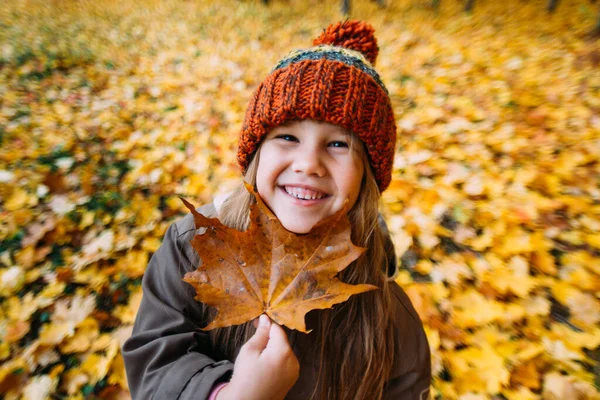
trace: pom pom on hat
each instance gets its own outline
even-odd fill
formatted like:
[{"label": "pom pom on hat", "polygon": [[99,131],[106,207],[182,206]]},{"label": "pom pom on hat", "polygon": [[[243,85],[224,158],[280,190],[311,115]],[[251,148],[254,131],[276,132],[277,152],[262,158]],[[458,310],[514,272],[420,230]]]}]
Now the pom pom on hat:
[{"label": "pom pom on hat", "polygon": [[379,49],[374,33],[375,32],[372,26],[362,21],[345,21],[330,25],[318,38],[313,41],[314,46],[323,44],[341,47],[361,52],[373,66],[375,64]]}]

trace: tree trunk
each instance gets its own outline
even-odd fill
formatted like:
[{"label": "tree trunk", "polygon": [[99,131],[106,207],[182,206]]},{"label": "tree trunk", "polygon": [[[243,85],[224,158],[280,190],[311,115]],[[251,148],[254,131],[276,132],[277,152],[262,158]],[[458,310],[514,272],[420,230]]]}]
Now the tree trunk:
[{"label": "tree trunk", "polygon": [[350,2],[350,0],[342,0],[342,4],[341,9],[342,13],[344,16],[348,16],[350,12],[351,7]]},{"label": "tree trunk", "polygon": [[465,11],[468,12],[472,12],[475,4],[475,0],[467,0],[465,7]]},{"label": "tree trunk", "polygon": [[560,0],[549,0],[547,6],[547,12],[549,13],[553,13],[556,11],[559,1]]}]

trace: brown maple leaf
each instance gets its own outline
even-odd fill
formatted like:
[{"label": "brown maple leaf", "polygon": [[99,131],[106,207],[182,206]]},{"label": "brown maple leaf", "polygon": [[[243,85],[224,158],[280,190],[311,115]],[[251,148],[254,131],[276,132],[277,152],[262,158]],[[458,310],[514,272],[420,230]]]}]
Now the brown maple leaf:
[{"label": "brown maple leaf", "polygon": [[253,189],[247,185],[248,190],[255,196],[257,203],[250,208],[250,228],[243,232],[226,227],[218,219],[205,217],[196,211],[194,206],[182,199],[184,203],[194,216],[196,228],[207,228],[205,233],[194,236],[191,242],[201,259],[200,265],[196,271],[186,273],[183,280],[191,284],[197,291],[195,299],[216,308],[217,314],[214,320],[202,329],[207,330],[245,323],[265,313],[276,323],[307,333],[304,318],[306,313],[315,309],[324,309],[345,301],[352,295],[376,289],[376,286],[365,284],[351,285],[341,281],[335,276],[366,250],[353,245],[350,238],[351,230],[345,207],[313,228],[309,234],[299,235],[286,230]]}]

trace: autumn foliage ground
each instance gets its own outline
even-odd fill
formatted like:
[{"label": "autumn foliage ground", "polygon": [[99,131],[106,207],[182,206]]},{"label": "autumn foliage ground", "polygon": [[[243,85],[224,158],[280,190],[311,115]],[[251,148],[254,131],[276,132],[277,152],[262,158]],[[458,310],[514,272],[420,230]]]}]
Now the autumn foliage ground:
[{"label": "autumn foliage ground", "polygon": [[[234,158],[237,134],[251,93],[279,58],[292,49],[309,45],[325,26],[341,18],[338,2],[273,0],[268,7],[257,1],[140,1],[128,6],[119,1],[13,1],[0,7],[0,396],[5,399],[84,398],[129,399],[119,345],[129,336],[141,295],[140,280],[168,225],[184,213],[178,194],[201,205],[227,190],[239,175]],[[369,2],[354,0],[353,17],[369,20],[376,28],[381,50],[377,66],[392,95],[400,133],[393,182],[381,201],[403,267],[397,281],[407,290],[424,322],[433,352],[435,395],[447,399],[598,399],[600,347],[600,80],[598,43],[585,35],[593,26],[597,7],[585,1],[562,1],[556,14],[546,15],[543,1],[479,1],[473,14],[463,14],[460,2],[444,0],[437,12],[424,0],[393,0],[386,10]]]}]

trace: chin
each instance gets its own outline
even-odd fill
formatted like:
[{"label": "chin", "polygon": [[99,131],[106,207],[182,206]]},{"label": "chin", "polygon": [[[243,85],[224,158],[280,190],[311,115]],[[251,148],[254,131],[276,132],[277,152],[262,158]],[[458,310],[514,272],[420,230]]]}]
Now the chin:
[{"label": "chin", "polygon": [[295,221],[280,221],[283,227],[287,230],[293,233],[298,234],[306,234],[310,232],[314,225],[315,224],[300,224]]}]

